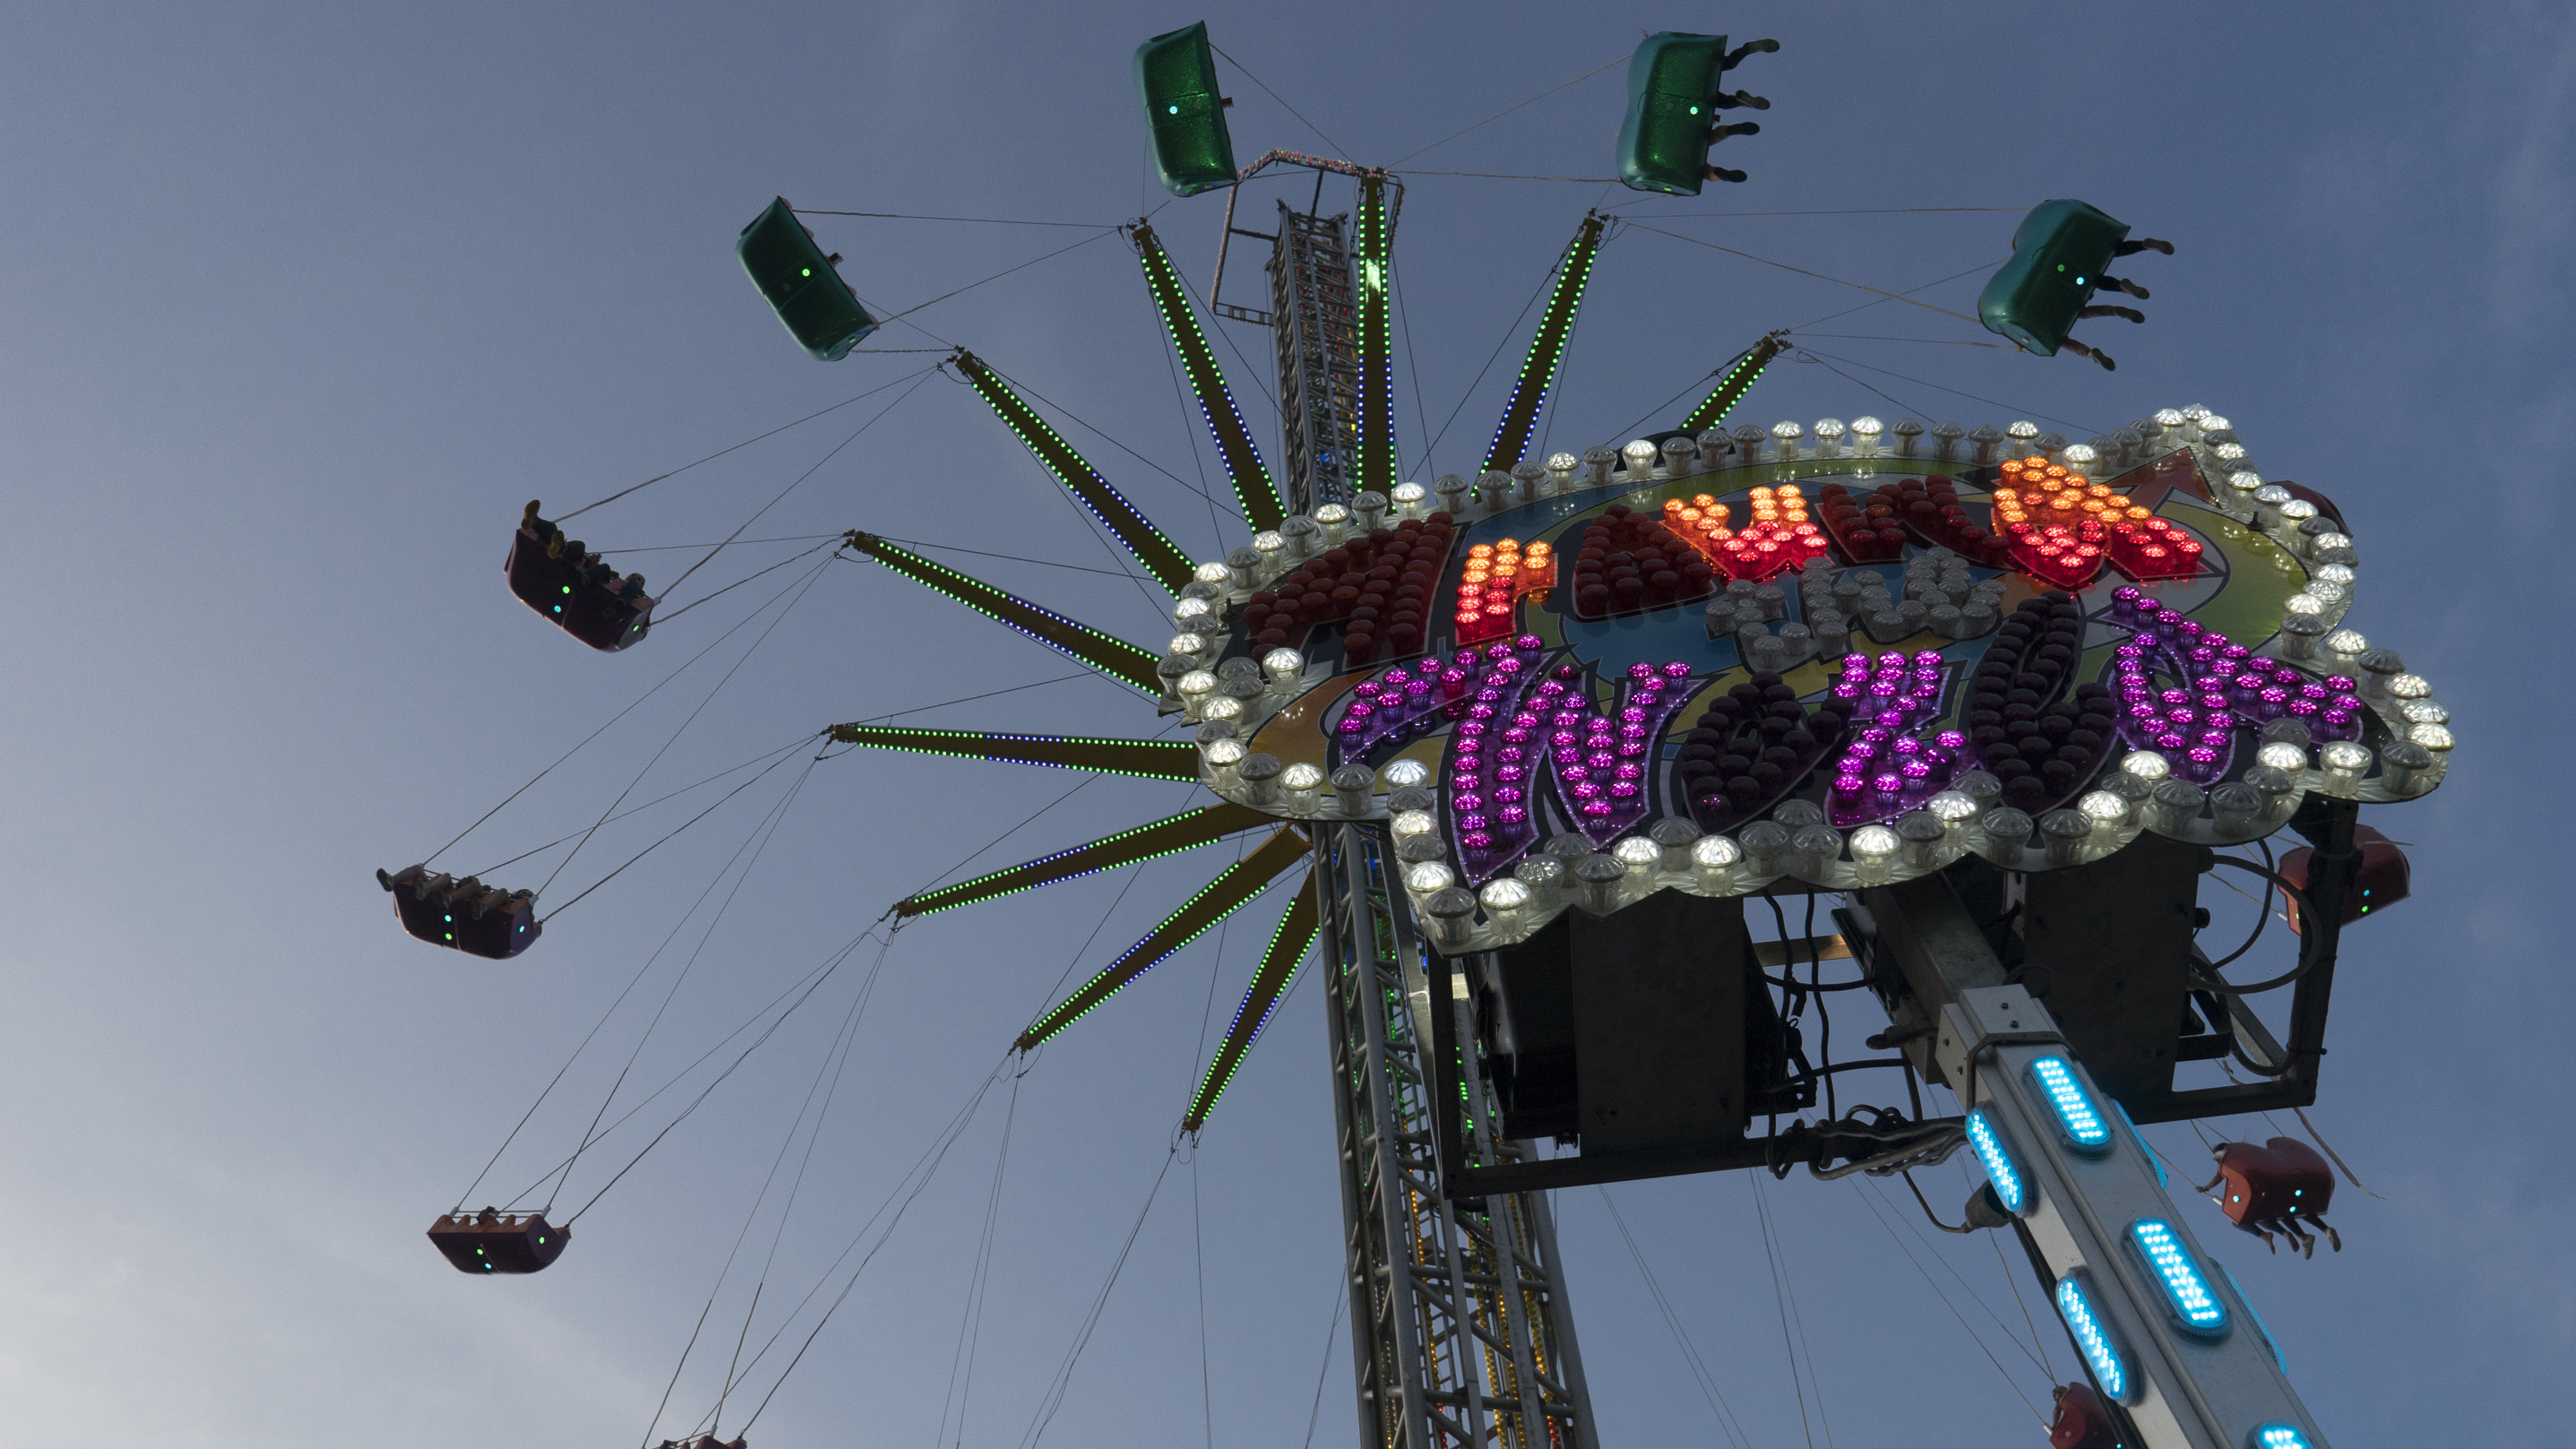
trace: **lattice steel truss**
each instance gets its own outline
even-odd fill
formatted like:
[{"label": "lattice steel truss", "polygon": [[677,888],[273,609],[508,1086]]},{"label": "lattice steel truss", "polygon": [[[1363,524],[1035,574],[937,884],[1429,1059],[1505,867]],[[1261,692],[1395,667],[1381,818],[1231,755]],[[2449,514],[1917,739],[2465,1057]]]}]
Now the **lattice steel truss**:
[{"label": "lattice steel truss", "polygon": [[[1387,1449],[1598,1449],[1552,1222],[1541,1194],[1496,1194],[1481,1200],[1449,1201],[1441,1197],[1434,1113],[1461,1111],[1482,1161],[1518,1160],[1529,1145],[1496,1142],[1481,1072],[1466,1072],[1462,1102],[1445,1105],[1432,1093],[1427,1059],[1433,1011],[1464,1012],[1448,963],[1426,952],[1401,892],[1389,889],[1390,854],[1375,830],[1342,824],[1318,833],[1316,879],[1323,906],[1322,934],[1360,1426],[1364,1444]],[[1459,1040],[1475,1038],[1461,1016]]]},{"label": "lattice steel truss", "polygon": [[1298,213],[1283,202],[1269,270],[1273,300],[1272,323],[1277,350],[1285,440],[1284,471],[1291,511],[1306,512],[1330,502],[1348,505],[1353,498],[1360,378],[1354,287],[1343,217]]}]

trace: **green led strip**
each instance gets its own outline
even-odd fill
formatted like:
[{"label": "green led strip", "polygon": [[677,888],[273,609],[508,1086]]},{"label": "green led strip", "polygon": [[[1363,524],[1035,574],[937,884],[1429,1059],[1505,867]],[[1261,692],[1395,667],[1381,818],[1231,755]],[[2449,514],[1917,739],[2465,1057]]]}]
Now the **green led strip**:
[{"label": "green led strip", "polygon": [[1391,389],[1392,379],[1388,316],[1388,292],[1391,284],[1390,243],[1382,172],[1363,175],[1353,268],[1357,285],[1357,344],[1359,380],[1356,413],[1357,489],[1387,493],[1397,482]]},{"label": "green led strip", "polygon": [[862,531],[852,530],[846,538],[849,546],[897,571],[1160,700],[1164,692],[1156,671],[1157,655],[959,573]]},{"label": "green led strip", "polygon": [[1140,221],[1129,232],[1139,253],[1151,293],[1216,445],[1245,517],[1255,531],[1276,529],[1286,515],[1283,503],[1201,329],[1176,270],[1150,226]]},{"label": "green led strip", "polygon": [[938,888],[898,901],[893,910],[901,918],[923,915],[991,899],[1077,877],[1134,864],[1210,843],[1222,837],[1271,823],[1271,817],[1248,807],[1227,802],[1203,807],[953,885]]},{"label": "green led strip", "polygon": [[894,728],[842,723],[829,729],[833,742],[944,755],[1069,768],[1174,781],[1197,780],[1196,748],[1187,741],[1111,739],[1008,734],[992,732]]},{"label": "green led strip", "polygon": [[961,348],[955,360],[969,381],[1038,460],[1118,538],[1157,581],[1177,596],[1193,578],[1195,563],[1158,530],[978,358]]},{"label": "green led strip", "polygon": [[1264,1027],[1306,956],[1320,925],[1314,882],[1311,875],[1278,925],[1216,1056],[1212,1060],[1181,1124],[1184,1131],[1195,1132],[1203,1125]]},{"label": "green led strip", "polygon": [[1048,1012],[1017,1039],[1016,1050],[1029,1051],[1067,1027],[1267,888],[1277,877],[1308,857],[1309,841],[1292,826],[1282,826],[1262,846],[1228,868],[1073,995]]},{"label": "green led strip", "polygon": [[1507,470],[1522,459],[1571,334],[1573,324],[1604,228],[1604,219],[1597,213],[1588,213],[1561,262],[1557,283],[1544,311],[1527,358],[1494,435],[1483,467],[1487,470]]},{"label": "green led strip", "polygon": [[1696,433],[1717,425],[1776,356],[1788,346],[1787,333],[1776,332],[1766,336],[1731,364],[1718,386],[1680,425],[1684,430]]}]

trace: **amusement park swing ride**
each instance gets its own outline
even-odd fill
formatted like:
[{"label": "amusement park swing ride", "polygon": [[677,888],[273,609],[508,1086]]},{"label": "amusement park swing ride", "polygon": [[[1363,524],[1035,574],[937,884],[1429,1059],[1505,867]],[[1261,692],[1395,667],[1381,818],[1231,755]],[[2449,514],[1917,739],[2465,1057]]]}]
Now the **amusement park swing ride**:
[{"label": "amusement park swing ride", "polygon": [[[2325,1449],[2271,1339],[2136,1128],[2314,1102],[2342,929],[2406,895],[2405,857],[2358,815],[2437,788],[2454,741],[2426,679],[2350,626],[2361,553],[2331,498],[2261,474],[2231,421],[2203,407],[2156,407],[2094,439],[1913,419],[1724,424],[1791,335],[1763,336],[1669,429],[1538,457],[1537,427],[1610,220],[1585,213],[1558,262],[1525,359],[1475,477],[1406,478],[1395,448],[1389,294],[1404,181],[1385,169],[1276,149],[1238,167],[1204,25],[1147,40],[1134,65],[1162,184],[1176,197],[1228,192],[1207,312],[1272,336],[1284,436],[1274,475],[1220,372],[1191,290],[1147,220],[1123,228],[1246,524],[1224,558],[1195,561],[1114,488],[1001,373],[962,347],[945,361],[1168,597],[1172,637],[1158,650],[1097,630],[861,529],[832,541],[1132,688],[1139,722],[1186,733],[1130,739],[837,724],[814,741],[1198,784],[1209,803],[895,903],[896,923],[1226,840],[1243,854],[1016,1038],[1022,1053],[1048,1042],[1277,882],[1296,883],[1180,1125],[1197,1132],[1310,957],[1326,996],[1359,1430],[1378,1449],[1599,1449],[1547,1189],[1712,1171],[1897,1176],[1968,1152],[1986,1179],[1943,1230],[2013,1237],[2085,1372],[2057,1392],[2056,1449]],[[2173,250],[2080,200],[2030,209],[1979,302],[1984,326],[2030,354],[2115,362],[2068,331],[2147,288],[2103,273],[2116,259]],[[1639,192],[1698,195],[1716,143],[1759,130],[1720,113],[1769,106],[1725,77],[1774,42],[1663,32],[1631,56],[1618,176]],[[658,600],[528,505],[504,567],[516,597],[592,649],[621,652],[649,638]],[[840,360],[880,324],[783,197],[741,232],[739,261],[799,346]],[[2304,1141],[2220,1143],[2208,1192],[2228,1226],[2314,1254],[2336,1177]],[[421,865],[378,874],[408,934],[484,958],[510,960],[540,939],[535,895]],[[2246,983],[2198,946],[2200,878],[2224,866],[2278,899],[2297,945],[2286,968]],[[540,1272],[567,1247],[569,1219],[458,1206],[429,1235],[456,1268],[486,1276]],[[1887,1016],[1865,1059],[1831,1060],[1798,1026],[1809,1001],[1864,991]],[[1258,232],[1236,215],[1241,183],[1275,168],[1314,172],[1318,201]],[[1840,1109],[1837,1074],[1867,1067],[1902,1072],[1908,1106]],[[1268,242],[1266,308],[1220,295],[1236,239]],[[2177,1086],[2188,1062],[2229,1064],[2227,1086]],[[2251,1003],[2287,991],[2287,1029],[2276,1035]],[[1322,213],[1325,179],[1352,183],[1348,210]],[[1745,911],[1758,898],[1780,931],[1756,940]]]}]

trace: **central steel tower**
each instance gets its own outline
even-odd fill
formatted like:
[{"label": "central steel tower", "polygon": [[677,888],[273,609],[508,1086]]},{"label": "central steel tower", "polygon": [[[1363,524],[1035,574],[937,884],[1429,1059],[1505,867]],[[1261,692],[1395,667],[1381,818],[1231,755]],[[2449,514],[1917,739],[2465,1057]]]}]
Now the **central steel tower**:
[{"label": "central steel tower", "polygon": [[[1477,1200],[1443,1197],[1438,1144],[1443,1132],[1464,1132],[1478,1161],[1497,1166],[1535,1158],[1530,1144],[1499,1140],[1483,1071],[1465,1071],[1458,1102],[1445,1105],[1432,1089],[1431,1043],[1440,1036],[1475,1039],[1443,969],[1435,974],[1380,827],[1346,822],[1316,831],[1317,879],[1358,1415],[1364,1443],[1387,1449],[1599,1449],[1552,1221],[1542,1193],[1496,1193]],[[1386,262],[1372,278],[1356,274],[1342,216],[1281,205],[1268,268],[1283,420],[1289,510],[1299,513],[1353,500],[1359,462],[1366,311],[1386,305]],[[1349,164],[1298,156],[1293,163],[1360,177]],[[1380,200],[1364,175],[1364,206]]]}]

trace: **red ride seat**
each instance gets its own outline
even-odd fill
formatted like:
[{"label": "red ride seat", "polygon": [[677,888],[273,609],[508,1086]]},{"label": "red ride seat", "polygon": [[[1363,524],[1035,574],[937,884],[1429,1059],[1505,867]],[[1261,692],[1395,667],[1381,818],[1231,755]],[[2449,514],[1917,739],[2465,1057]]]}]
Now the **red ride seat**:
[{"label": "red ride seat", "polygon": [[489,959],[508,959],[527,949],[542,933],[542,924],[535,914],[533,893],[487,886],[471,875],[459,880],[417,864],[397,872],[377,871],[378,883],[393,896],[403,930],[417,939]]},{"label": "red ride seat", "polygon": [[619,575],[577,541],[566,540],[560,528],[538,516],[539,503],[533,500],[527,507],[504,564],[510,592],[537,613],[594,649],[611,653],[628,647],[646,637],[655,600],[644,593],[641,575]]},{"label": "red ride seat", "polygon": [[500,1213],[488,1207],[477,1214],[442,1214],[427,1232],[432,1243],[460,1271],[475,1274],[524,1274],[542,1271],[558,1258],[569,1239],[569,1228],[549,1224],[541,1212],[522,1215]]}]

